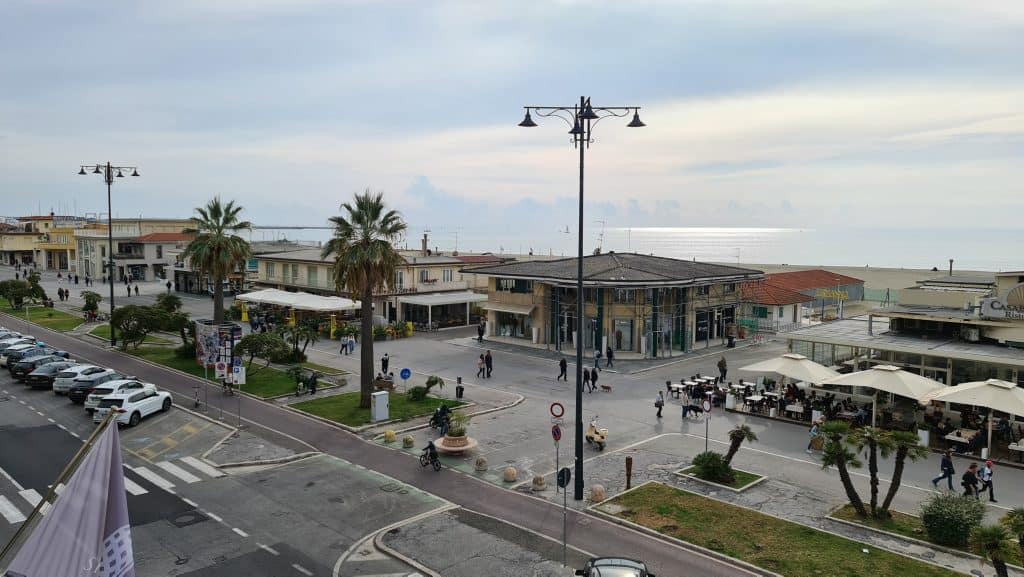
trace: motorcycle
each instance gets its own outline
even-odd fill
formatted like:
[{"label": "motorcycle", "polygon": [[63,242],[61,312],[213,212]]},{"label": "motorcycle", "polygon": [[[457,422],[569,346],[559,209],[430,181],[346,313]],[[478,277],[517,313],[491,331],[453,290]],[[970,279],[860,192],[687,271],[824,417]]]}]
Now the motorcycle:
[{"label": "motorcycle", "polygon": [[607,437],[609,432],[607,428],[599,428],[597,421],[598,417],[596,415],[590,422],[587,430],[585,434],[585,438],[588,444],[595,444],[598,450],[602,452],[605,447]]},{"label": "motorcycle", "polygon": [[426,447],[424,447],[420,456],[419,461],[422,467],[426,467],[431,464],[436,472],[441,470],[441,466],[436,449],[433,442],[431,440]]},{"label": "motorcycle", "polygon": [[436,409],[429,422],[429,426],[434,429],[440,429],[442,435],[446,433],[450,422],[450,412],[441,410],[441,408]]}]

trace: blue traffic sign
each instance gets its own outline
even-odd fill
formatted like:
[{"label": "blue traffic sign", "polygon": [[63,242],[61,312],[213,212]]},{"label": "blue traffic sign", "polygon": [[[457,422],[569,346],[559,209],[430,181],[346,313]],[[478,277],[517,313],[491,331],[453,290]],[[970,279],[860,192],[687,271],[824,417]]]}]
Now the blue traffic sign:
[{"label": "blue traffic sign", "polygon": [[407,368],[403,368],[400,372],[400,377],[404,380],[408,380],[411,376],[411,370]]},{"label": "blue traffic sign", "polygon": [[561,428],[556,424],[552,426],[551,432],[553,439],[556,443],[559,442],[562,436]]}]

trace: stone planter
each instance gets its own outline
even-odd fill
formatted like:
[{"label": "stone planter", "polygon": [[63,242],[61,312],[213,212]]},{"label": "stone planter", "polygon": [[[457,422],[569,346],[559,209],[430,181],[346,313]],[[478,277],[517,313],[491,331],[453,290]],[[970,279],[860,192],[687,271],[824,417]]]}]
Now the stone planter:
[{"label": "stone planter", "polygon": [[468,436],[445,436],[441,443],[447,447],[464,447],[468,445]]}]

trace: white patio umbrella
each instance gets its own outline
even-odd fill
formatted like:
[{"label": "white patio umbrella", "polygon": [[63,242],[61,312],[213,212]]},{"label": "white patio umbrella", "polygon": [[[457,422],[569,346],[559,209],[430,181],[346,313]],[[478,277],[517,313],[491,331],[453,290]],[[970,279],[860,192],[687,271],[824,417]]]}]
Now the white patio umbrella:
[{"label": "white patio umbrella", "polygon": [[792,353],[788,353],[779,357],[759,362],[738,369],[747,372],[773,373],[800,380],[815,383],[829,382],[839,376],[837,372],[813,361],[803,355]]},{"label": "white patio umbrella", "polygon": [[[1008,413],[1016,416],[1024,415],[1024,390],[1013,383],[997,379],[987,379],[989,380],[964,383],[938,391],[928,395],[919,400],[922,405],[932,401],[941,401],[983,407]],[[990,414],[988,421],[988,446],[991,450],[992,434],[992,419]]]},{"label": "white patio umbrella", "polygon": [[[842,375],[822,382],[826,384],[857,386],[868,388],[918,400],[925,396],[947,388],[944,384],[917,374],[911,373],[890,365],[878,365],[866,370]],[[873,399],[872,408],[872,426],[875,426],[875,403]]]}]

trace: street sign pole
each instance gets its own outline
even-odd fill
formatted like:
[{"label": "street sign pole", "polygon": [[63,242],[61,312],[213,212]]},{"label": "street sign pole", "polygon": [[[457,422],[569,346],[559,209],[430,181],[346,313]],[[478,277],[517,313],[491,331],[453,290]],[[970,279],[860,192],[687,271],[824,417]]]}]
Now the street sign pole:
[{"label": "street sign pole", "polygon": [[708,452],[709,448],[708,435],[710,416],[712,405],[710,400],[705,399],[703,402],[702,407],[704,409],[705,425],[705,452]]},{"label": "street sign pole", "polygon": [[566,544],[567,534],[567,489],[563,489],[562,493],[563,495],[563,532],[562,536],[563,546],[563,567],[567,566]]}]

